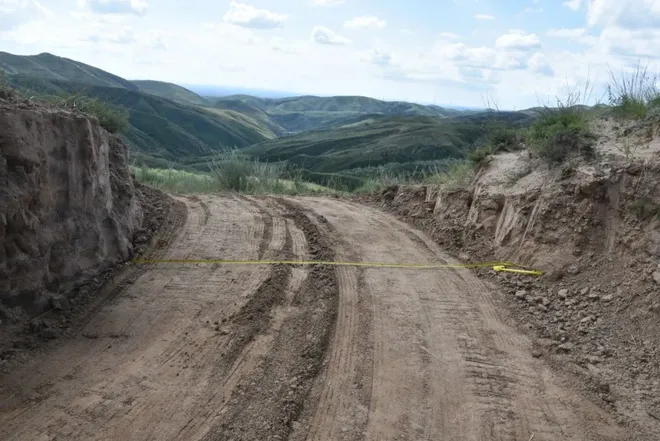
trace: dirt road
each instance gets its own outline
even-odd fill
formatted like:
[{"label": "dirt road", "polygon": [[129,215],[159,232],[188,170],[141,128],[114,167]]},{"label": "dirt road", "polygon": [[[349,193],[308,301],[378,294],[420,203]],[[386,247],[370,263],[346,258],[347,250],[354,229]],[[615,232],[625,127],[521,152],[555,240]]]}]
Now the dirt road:
[{"label": "dirt road", "polygon": [[[631,429],[619,427],[608,413],[570,388],[531,353],[531,341],[503,322],[491,289],[467,270],[431,270],[279,265],[156,264],[134,269],[125,278],[127,285],[70,338],[64,339],[0,378],[0,439],[5,440],[335,440],[598,441],[634,439]],[[452,261],[423,234],[379,211],[338,200],[315,198],[288,199],[206,196],[183,198],[188,215],[178,232],[162,239],[168,244],[155,252],[154,257],[173,259],[306,259],[423,263]]]}]

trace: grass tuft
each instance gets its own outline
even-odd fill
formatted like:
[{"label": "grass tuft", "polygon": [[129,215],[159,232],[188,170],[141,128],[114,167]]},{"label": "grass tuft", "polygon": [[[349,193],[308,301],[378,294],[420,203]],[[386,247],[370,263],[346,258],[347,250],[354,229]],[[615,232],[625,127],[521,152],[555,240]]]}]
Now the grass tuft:
[{"label": "grass tuft", "polygon": [[51,95],[33,96],[31,99],[53,107],[68,109],[78,111],[96,117],[102,127],[110,133],[117,134],[125,132],[129,127],[129,113],[125,108],[108,103],[97,98],[84,95],[74,94],[63,94],[61,95]]},{"label": "grass tuft", "polygon": [[157,169],[140,166],[132,166],[132,170],[136,179],[140,182],[170,193],[216,193],[231,192],[253,194],[308,194],[335,193],[331,189],[315,184],[303,181],[301,173],[294,169],[288,168],[283,164],[275,164],[261,163],[254,159],[250,159],[237,151],[231,150],[214,157],[208,173],[195,173],[182,170],[170,169]]},{"label": "grass tuft", "polygon": [[457,161],[449,166],[445,171],[440,171],[427,177],[426,181],[430,184],[438,185],[445,189],[455,189],[469,186],[476,174],[476,168],[474,163],[470,161]]},{"label": "grass tuft", "polygon": [[660,107],[660,92],[657,86],[658,76],[654,74],[649,73],[647,66],[642,66],[638,63],[634,71],[629,74],[623,72],[617,76],[610,70],[610,83],[606,87],[609,102],[613,109],[613,114],[618,117],[629,119],[642,119],[646,117],[650,110],[655,109]]}]

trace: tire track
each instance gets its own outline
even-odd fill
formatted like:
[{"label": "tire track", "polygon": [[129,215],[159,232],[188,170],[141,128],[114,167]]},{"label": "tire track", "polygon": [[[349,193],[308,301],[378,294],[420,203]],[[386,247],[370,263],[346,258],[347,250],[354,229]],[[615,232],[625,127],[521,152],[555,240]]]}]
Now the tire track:
[{"label": "tire track", "polygon": [[[335,271],[338,285],[339,299],[336,328],[331,349],[326,366],[318,381],[322,385],[308,401],[308,406],[318,401],[308,428],[294,433],[291,439],[324,440],[337,439],[360,440],[367,423],[368,411],[371,399],[373,347],[372,320],[372,303],[371,294],[364,282],[364,268],[336,267]],[[341,261],[356,261],[357,257],[323,216],[313,212],[308,212],[308,217],[313,218],[319,231],[330,239],[335,253],[335,258]]]},{"label": "tire track", "polygon": [[[225,412],[218,419],[216,428],[206,436],[205,440],[226,440],[286,439],[297,421],[315,378],[320,369],[334,329],[337,307],[337,285],[333,268],[324,266],[318,266],[311,269],[298,294],[294,297],[292,305],[295,309],[283,323],[273,342],[273,346],[253,372],[241,381],[230,399]],[[310,220],[294,205],[283,200],[281,204],[298,229],[304,232],[312,255],[331,260],[334,256],[327,240]]]}]

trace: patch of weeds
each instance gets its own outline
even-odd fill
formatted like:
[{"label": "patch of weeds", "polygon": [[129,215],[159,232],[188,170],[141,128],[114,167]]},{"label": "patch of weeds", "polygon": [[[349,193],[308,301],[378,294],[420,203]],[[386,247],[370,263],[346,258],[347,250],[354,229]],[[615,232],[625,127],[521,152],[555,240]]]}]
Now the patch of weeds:
[{"label": "patch of weeds", "polygon": [[30,97],[30,99],[41,103],[51,107],[73,110],[93,116],[97,118],[101,127],[111,133],[116,134],[125,132],[129,127],[129,113],[125,108],[96,98],[80,94],[64,94],[60,95],[39,95]]},{"label": "patch of weeds", "polygon": [[0,69],[0,99],[9,99],[13,97],[15,93],[12,87],[11,87],[7,78],[6,72],[2,69]]},{"label": "patch of weeds", "polygon": [[477,165],[481,165],[489,156],[502,152],[510,152],[523,150],[525,141],[525,131],[522,129],[516,129],[500,125],[494,125],[486,128],[486,132],[485,139],[481,141],[481,145],[469,152],[467,156],[470,161]]},{"label": "patch of weeds", "polygon": [[649,111],[660,108],[660,92],[656,85],[658,79],[657,75],[648,73],[647,65],[643,67],[638,63],[634,71],[627,74],[623,72],[618,76],[610,70],[610,84],[607,85],[607,94],[614,115],[621,118],[632,119],[643,119],[648,115]]},{"label": "patch of weeds", "polygon": [[448,169],[428,176],[426,182],[430,184],[438,185],[446,189],[454,189],[468,186],[474,178],[476,173],[475,164],[469,161],[461,161],[450,165]]},{"label": "patch of weeds", "polygon": [[624,155],[626,161],[630,161],[634,156],[640,145],[632,139],[628,138],[624,138],[623,142],[619,144],[615,144],[615,148]]}]

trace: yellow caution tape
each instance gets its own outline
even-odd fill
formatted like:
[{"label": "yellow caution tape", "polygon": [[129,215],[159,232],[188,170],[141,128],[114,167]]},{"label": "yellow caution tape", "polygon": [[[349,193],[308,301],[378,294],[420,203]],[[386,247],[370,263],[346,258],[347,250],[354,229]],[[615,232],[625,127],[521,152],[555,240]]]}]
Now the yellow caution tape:
[{"label": "yellow caution tape", "polygon": [[525,275],[541,276],[543,272],[539,270],[535,270],[525,269],[520,265],[514,263],[501,261],[480,263],[464,264],[423,264],[401,263],[363,262],[308,261],[288,260],[243,260],[221,259],[136,259],[131,262],[137,264],[209,264],[236,265],[319,265],[385,268],[437,269],[456,268],[470,268],[491,267],[494,271],[514,273]]}]

